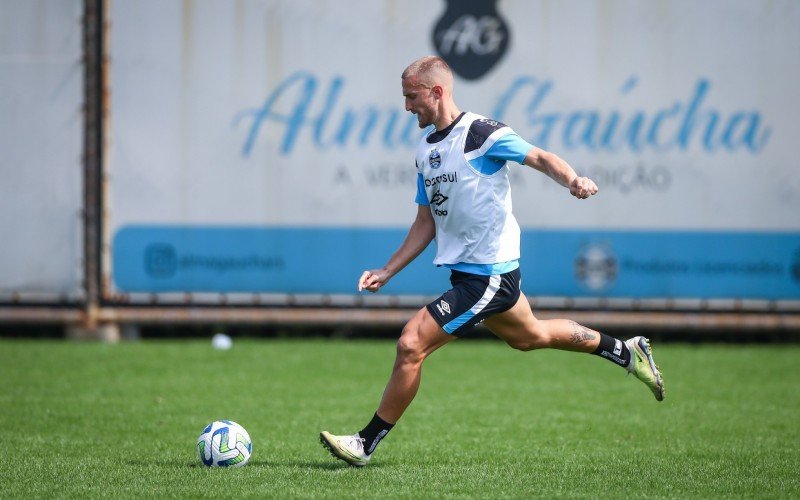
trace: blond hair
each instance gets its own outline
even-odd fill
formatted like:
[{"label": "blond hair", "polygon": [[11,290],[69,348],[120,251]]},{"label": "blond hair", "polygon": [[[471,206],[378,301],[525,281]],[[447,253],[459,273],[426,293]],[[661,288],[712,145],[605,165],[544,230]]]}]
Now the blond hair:
[{"label": "blond hair", "polygon": [[441,57],[435,56],[425,56],[411,63],[403,72],[401,78],[404,79],[416,77],[420,83],[426,86],[431,87],[435,85],[440,85],[449,89],[452,89],[452,72],[449,66]]}]

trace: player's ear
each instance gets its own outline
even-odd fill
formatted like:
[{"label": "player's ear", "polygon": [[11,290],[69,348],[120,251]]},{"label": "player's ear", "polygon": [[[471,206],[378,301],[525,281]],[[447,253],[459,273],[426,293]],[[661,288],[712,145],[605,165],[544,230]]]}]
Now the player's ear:
[{"label": "player's ear", "polygon": [[444,92],[442,86],[438,85],[435,85],[430,89],[437,98],[441,98],[442,97]]}]

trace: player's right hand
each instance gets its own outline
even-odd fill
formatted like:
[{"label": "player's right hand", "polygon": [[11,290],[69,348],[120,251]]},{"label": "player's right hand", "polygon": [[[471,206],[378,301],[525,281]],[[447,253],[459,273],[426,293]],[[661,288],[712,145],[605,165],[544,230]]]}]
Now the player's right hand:
[{"label": "player's right hand", "polygon": [[360,292],[364,290],[374,293],[378,292],[385,282],[388,281],[388,276],[385,271],[376,269],[377,270],[368,270],[363,272],[358,282],[358,291]]}]

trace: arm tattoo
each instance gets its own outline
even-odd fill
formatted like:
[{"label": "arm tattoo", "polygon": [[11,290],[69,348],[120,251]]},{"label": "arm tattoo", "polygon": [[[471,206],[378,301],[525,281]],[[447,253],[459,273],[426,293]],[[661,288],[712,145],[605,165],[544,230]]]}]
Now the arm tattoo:
[{"label": "arm tattoo", "polygon": [[577,344],[582,342],[596,339],[596,332],[589,329],[580,325],[573,321],[570,321],[572,327],[572,331],[570,335],[570,339],[572,343]]}]

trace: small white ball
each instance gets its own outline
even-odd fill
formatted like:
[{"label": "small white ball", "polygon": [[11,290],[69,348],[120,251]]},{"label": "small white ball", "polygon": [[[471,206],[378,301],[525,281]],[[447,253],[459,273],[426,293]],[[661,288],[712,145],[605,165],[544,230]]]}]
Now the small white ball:
[{"label": "small white ball", "polygon": [[233,342],[231,337],[225,334],[221,333],[216,333],[212,338],[212,344],[213,348],[220,350],[226,350],[231,349]]}]

